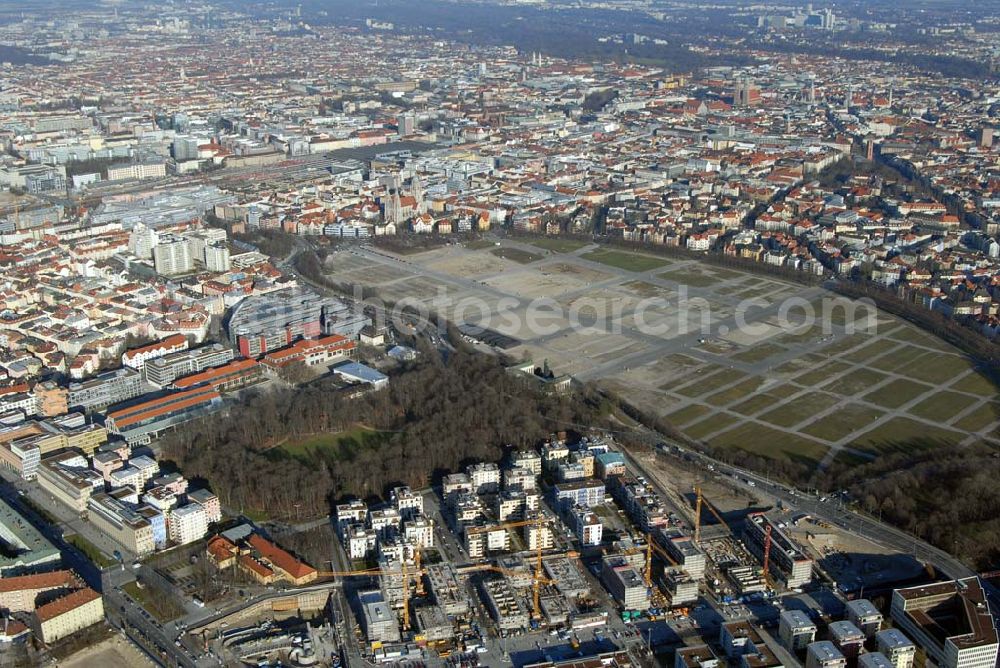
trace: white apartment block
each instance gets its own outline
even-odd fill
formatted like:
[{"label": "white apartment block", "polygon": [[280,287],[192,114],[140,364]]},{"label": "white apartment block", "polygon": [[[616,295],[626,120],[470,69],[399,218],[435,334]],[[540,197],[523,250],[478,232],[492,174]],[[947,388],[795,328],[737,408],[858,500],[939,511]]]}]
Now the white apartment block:
[{"label": "white apartment block", "polygon": [[423,514],[424,508],[423,497],[419,494],[415,493],[408,487],[397,487],[392,490],[390,498],[396,509],[402,517],[410,517]]},{"label": "white apartment block", "polygon": [[504,470],[504,485],[505,489],[511,489],[532,490],[536,488],[536,476],[530,469],[519,467],[515,468]]},{"label": "white apartment block", "polygon": [[421,515],[409,520],[404,521],[403,526],[403,536],[406,541],[422,549],[430,548],[434,547],[435,542],[434,537],[434,521]]},{"label": "white apartment block", "polygon": [[478,494],[494,492],[499,491],[500,481],[500,471],[496,464],[487,462],[472,465],[467,468],[467,472],[473,491]]},{"label": "white apartment block", "polygon": [[208,523],[204,507],[196,503],[186,505],[170,510],[168,521],[168,531],[170,539],[175,543],[181,545],[187,544],[203,538],[208,530]]},{"label": "white apartment block", "polygon": [[375,551],[377,544],[377,534],[373,531],[357,525],[347,528],[345,536],[345,548],[350,559],[355,560],[365,559]]},{"label": "white apartment block", "polygon": [[165,276],[185,274],[192,272],[194,268],[193,257],[190,250],[190,243],[186,238],[170,235],[164,235],[153,250],[154,267],[157,273]]}]

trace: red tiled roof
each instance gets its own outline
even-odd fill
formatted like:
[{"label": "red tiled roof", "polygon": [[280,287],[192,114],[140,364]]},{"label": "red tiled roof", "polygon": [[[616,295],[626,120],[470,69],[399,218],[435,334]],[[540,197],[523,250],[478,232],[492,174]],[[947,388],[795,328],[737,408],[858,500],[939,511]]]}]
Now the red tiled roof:
[{"label": "red tiled roof", "polygon": [[13,591],[43,589],[72,586],[76,581],[75,575],[70,570],[59,570],[54,572],[8,577],[0,579],[0,593],[13,592]]},{"label": "red tiled roof", "polygon": [[277,568],[283,571],[293,578],[298,579],[307,576],[316,572],[314,568],[300,561],[283,549],[257,534],[252,534],[248,541],[252,547]]},{"label": "red tiled roof", "polygon": [[99,593],[88,587],[83,589],[78,590],[70,594],[38,608],[35,613],[39,620],[43,622],[53,619],[61,615],[71,611],[95,600],[101,598]]},{"label": "red tiled roof", "polygon": [[256,360],[252,359],[244,359],[242,360],[236,360],[219,367],[212,368],[174,381],[174,386],[180,389],[192,387],[204,383],[214,384],[214,381],[232,374],[237,374],[251,370],[258,364]]}]

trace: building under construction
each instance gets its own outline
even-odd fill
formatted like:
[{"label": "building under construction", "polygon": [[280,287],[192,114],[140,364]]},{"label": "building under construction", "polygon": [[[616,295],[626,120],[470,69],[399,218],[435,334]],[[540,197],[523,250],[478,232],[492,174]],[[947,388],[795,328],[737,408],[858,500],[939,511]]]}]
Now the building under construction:
[{"label": "building under construction", "polygon": [[767,562],[768,575],[784,582],[789,589],[801,587],[811,581],[813,561],[805,555],[803,550],[763,513],[757,513],[747,515],[743,537],[747,549],[763,564]]},{"label": "building under construction", "polygon": [[513,631],[527,628],[529,624],[529,611],[506,579],[502,577],[491,577],[482,580],[480,588],[485,606],[494,620],[498,629],[502,631]]}]

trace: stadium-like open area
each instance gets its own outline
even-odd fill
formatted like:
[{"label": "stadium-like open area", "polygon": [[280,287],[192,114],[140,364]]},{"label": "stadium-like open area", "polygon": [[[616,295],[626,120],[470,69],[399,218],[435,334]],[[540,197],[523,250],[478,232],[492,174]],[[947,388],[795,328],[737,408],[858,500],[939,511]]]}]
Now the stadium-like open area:
[{"label": "stadium-like open area", "polygon": [[745,449],[769,457],[826,465],[836,459],[859,462],[902,449],[946,447],[992,439],[999,417],[995,384],[977,373],[972,362],[955,349],[906,322],[838,297],[822,287],[809,287],[687,259],[673,259],[567,240],[543,239],[447,246],[403,256],[368,248],[341,249],[328,256],[326,268],[332,278],[372,287],[387,303],[414,297],[455,322],[481,326],[517,340],[505,353],[548,364],[555,371],[611,388],[645,411],[665,417],[690,437],[721,446]]}]

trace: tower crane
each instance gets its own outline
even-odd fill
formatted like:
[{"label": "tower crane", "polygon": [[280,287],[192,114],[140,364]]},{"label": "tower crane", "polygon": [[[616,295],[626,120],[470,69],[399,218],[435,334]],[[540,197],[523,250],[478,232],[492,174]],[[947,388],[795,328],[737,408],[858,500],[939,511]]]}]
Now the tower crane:
[{"label": "tower crane", "polygon": [[719,523],[725,527],[727,531],[732,532],[729,526],[710,502],[703,495],[699,484],[694,490],[696,494],[695,524],[694,529],[694,538],[695,544],[700,545],[701,513],[702,506],[706,507]]},{"label": "tower crane", "polygon": [[540,590],[543,582],[551,582],[542,575],[543,570],[542,561],[543,547],[542,532],[548,519],[542,513],[538,513],[537,517],[494,525],[479,527],[471,527],[466,530],[467,535],[489,532],[498,529],[506,529],[533,526],[537,527],[535,558],[535,574],[533,578],[533,615],[535,619],[541,619],[540,598]]},{"label": "tower crane", "polygon": [[652,557],[654,552],[673,566],[679,566],[680,564],[662,547],[655,541],[651,533],[646,533],[646,559],[644,573],[644,578],[647,588],[652,587]]},{"label": "tower crane", "polygon": [[771,581],[769,568],[771,545],[772,547],[772,526],[768,523],[765,529],[765,537],[763,549],[762,568],[762,576],[766,584],[770,587]]},{"label": "tower crane", "polygon": [[[418,595],[422,588],[421,578],[427,571],[419,567],[419,556],[415,556],[417,567],[411,571],[407,569],[406,559],[401,560],[401,566],[403,597],[403,631],[410,631],[409,603],[410,593],[408,579],[409,575],[415,575],[417,579]],[[318,571],[317,578],[375,577],[383,576],[388,577],[398,576],[397,572],[375,568],[353,571]],[[419,555],[419,550],[414,554]]]},{"label": "tower crane", "polygon": [[646,547],[637,547],[624,551],[623,554],[628,555],[635,555],[641,552],[645,554],[645,561],[643,569],[644,584],[649,588],[652,587],[652,558],[654,553],[656,554],[672,565],[676,566],[680,565],[666,550],[655,541],[651,533],[646,533]]}]

